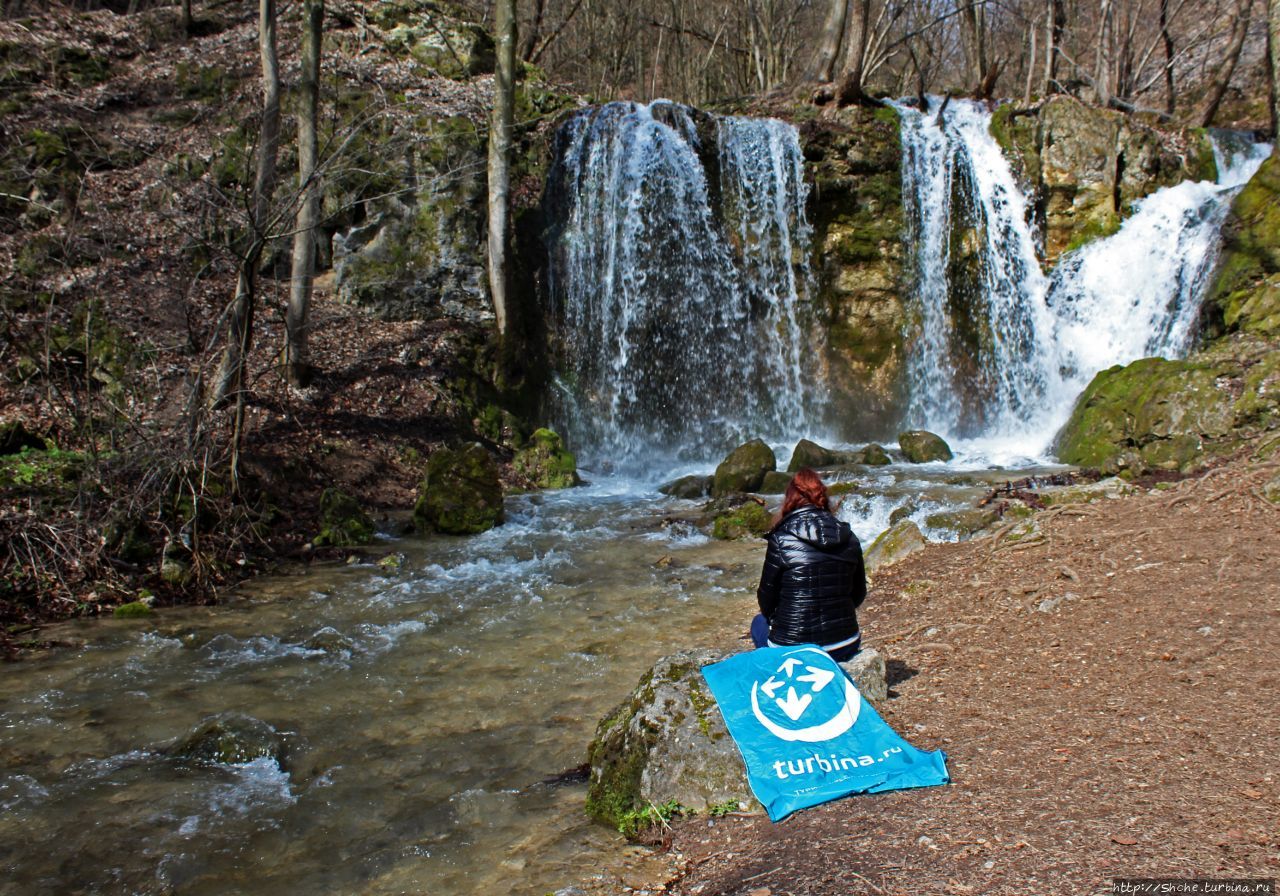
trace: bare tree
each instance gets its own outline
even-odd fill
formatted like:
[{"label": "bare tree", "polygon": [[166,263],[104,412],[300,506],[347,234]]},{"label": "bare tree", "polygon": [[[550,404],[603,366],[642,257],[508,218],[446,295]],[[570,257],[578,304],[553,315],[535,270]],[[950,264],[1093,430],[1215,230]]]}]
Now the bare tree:
[{"label": "bare tree", "polygon": [[236,291],[232,303],[225,336],[226,342],[211,398],[214,406],[221,406],[230,398],[236,398],[236,425],[237,440],[242,419],[245,361],[251,342],[257,268],[265,245],[271,199],[274,191],[280,132],[280,81],[277,49],[275,0],[259,0],[259,40],[263,87],[263,113],[259,138],[256,173],[249,212],[246,238],[240,256]]},{"label": "bare tree", "polygon": [[836,64],[845,33],[845,28],[850,0],[830,0],[828,14],[823,24],[818,45],[811,68],[811,78],[824,83],[833,80]]},{"label": "bare tree", "polygon": [[1159,22],[1160,36],[1164,51],[1165,62],[1163,70],[1166,97],[1165,110],[1168,115],[1173,115],[1176,109],[1176,96],[1174,72],[1175,45],[1169,28],[1170,20],[1170,0],[1159,0]]},{"label": "bare tree", "polygon": [[1280,0],[1268,0],[1267,59],[1269,72],[1270,92],[1271,123],[1274,142],[1273,154],[1280,154]]},{"label": "bare tree", "polygon": [[1207,92],[1196,113],[1195,119],[1200,127],[1209,127],[1212,123],[1238,63],[1248,30],[1251,17],[1252,0],[1239,0],[1232,22],[1231,39],[1225,55],[1211,77]]},{"label": "bare tree", "polygon": [[310,378],[307,356],[307,317],[312,293],[315,255],[315,231],[319,207],[319,188],[316,180],[320,63],[325,0],[304,0],[297,135],[300,195],[293,241],[290,295],[286,317],[286,336],[283,365],[286,378],[295,387],[305,386]]},{"label": "bare tree", "polygon": [[516,32],[516,17],[515,0],[497,0],[495,16],[496,64],[494,80],[494,94],[488,141],[488,275],[499,337],[505,337],[508,323],[506,250],[509,212],[510,160],[513,118]]}]

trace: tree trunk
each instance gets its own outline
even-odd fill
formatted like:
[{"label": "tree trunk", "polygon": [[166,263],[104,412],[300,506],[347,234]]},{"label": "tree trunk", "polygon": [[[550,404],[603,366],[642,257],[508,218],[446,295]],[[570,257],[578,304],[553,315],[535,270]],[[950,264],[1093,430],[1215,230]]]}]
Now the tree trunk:
[{"label": "tree trunk", "polygon": [[181,0],[181,22],[184,34],[190,35],[193,29],[192,0]]},{"label": "tree trunk", "polygon": [[324,0],[303,0],[303,28],[300,52],[300,91],[297,124],[300,195],[293,242],[289,304],[286,316],[286,338],[283,363],[286,378],[291,385],[300,388],[306,386],[311,378],[307,357],[307,320],[313,285],[315,250],[315,233],[319,204],[319,186],[316,182],[320,66]]},{"label": "tree trunk", "polygon": [[962,40],[968,71],[967,79],[970,92],[978,95],[981,91],[981,86],[991,70],[986,57],[984,16],[979,6],[980,0],[969,0],[961,10],[960,25]]},{"label": "tree trunk", "polygon": [[1267,53],[1270,78],[1271,109],[1273,145],[1273,154],[1280,155],[1280,0],[1269,0],[1268,5]]},{"label": "tree trunk", "polygon": [[1196,113],[1195,120],[1199,127],[1210,127],[1230,82],[1242,51],[1251,18],[1252,0],[1241,0],[1233,18],[1231,39],[1228,50],[1211,78],[1208,90]]},{"label": "tree trunk", "polygon": [[1048,0],[1048,7],[1046,11],[1046,40],[1043,95],[1047,96],[1058,91],[1057,72],[1057,63],[1066,24],[1065,0]]},{"label": "tree trunk", "polygon": [[828,15],[824,23],[817,51],[814,58],[811,70],[811,79],[823,83],[834,80],[836,66],[844,36],[850,0],[830,0]]},{"label": "tree trunk", "polygon": [[538,48],[537,46],[540,39],[545,12],[546,0],[535,0],[534,7],[534,13],[527,30],[521,37],[518,53],[519,58],[523,61],[532,63]]},{"label": "tree trunk", "polygon": [[514,92],[516,26],[515,0],[497,0],[495,11],[496,60],[493,107],[491,116],[488,149],[488,270],[490,287],[499,337],[505,336],[508,324],[506,251],[509,211],[509,164],[512,136]]},{"label": "tree trunk", "polygon": [[1169,0],[1159,0],[1159,24],[1165,59],[1164,76],[1166,99],[1165,110],[1168,115],[1174,115],[1176,107],[1176,96],[1174,74],[1175,45],[1169,29]]},{"label": "tree trunk", "polygon": [[236,396],[238,416],[243,406],[244,363],[251,341],[256,272],[265,242],[265,230],[275,183],[280,123],[280,83],[276,39],[276,19],[275,0],[260,0],[259,43],[263,76],[263,112],[247,238],[241,249],[240,270],[226,335],[226,344],[211,397],[214,407],[222,406],[232,396]]},{"label": "tree trunk", "polygon": [[1110,104],[1114,92],[1112,88],[1113,64],[1112,48],[1114,25],[1114,9],[1113,0],[1101,0],[1100,8],[1098,44],[1096,54],[1093,84],[1098,104],[1105,107]]},{"label": "tree trunk", "polygon": [[851,0],[848,21],[848,32],[843,70],[836,94],[837,105],[842,106],[867,103],[869,99],[865,92],[865,71],[866,53],[870,24],[870,0]]}]

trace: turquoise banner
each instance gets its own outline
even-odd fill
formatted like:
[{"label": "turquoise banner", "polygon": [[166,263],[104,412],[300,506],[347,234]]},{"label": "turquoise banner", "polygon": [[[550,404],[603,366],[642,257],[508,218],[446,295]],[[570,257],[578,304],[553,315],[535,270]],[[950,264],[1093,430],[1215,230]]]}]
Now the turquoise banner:
[{"label": "turquoise banner", "polygon": [[743,757],[752,790],[775,823],[799,810],[847,795],[946,784],[949,780],[943,751],[923,752],[904,741],[882,720],[838,664],[817,646],[759,648],[701,669],[721,709],[725,722]]}]

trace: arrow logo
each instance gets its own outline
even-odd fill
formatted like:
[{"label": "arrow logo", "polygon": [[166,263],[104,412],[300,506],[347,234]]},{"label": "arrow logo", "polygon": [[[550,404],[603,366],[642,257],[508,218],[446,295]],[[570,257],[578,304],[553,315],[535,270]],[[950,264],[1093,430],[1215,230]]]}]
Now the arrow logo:
[{"label": "arrow logo", "polygon": [[806,694],[802,697],[797,697],[794,687],[788,687],[786,699],[776,699],[775,702],[778,706],[792,721],[796,721],[800,717],[813,699],[810,694]]},{"label": "arrow logo", "polygon": [[814,693],[821,692],[835,677],[832,671],[811,666],[806,665],[806,669],[809,674],[798,676],[796,680],[803,682],[810,682]]},{"label": "arrow logo", "polygon": [[788,658],[783,662],[779,668],[786,673],[787,677],[791,677],[796,666],[801,665],[801,661],[794,658]]},{"label": "arrow logo", "polygon": [[766,682],[761,685],[761,690],[765,692],[769,698],[773,699],[778,688],[782,687],[782,682],[775,680],[771,675]]}]

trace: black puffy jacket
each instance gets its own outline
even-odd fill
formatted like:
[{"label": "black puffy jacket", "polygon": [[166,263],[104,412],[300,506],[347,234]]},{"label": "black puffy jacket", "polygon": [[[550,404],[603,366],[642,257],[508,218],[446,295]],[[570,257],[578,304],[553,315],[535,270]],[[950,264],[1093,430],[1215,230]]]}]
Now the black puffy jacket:
[{"label": "black puffy jacket", "polygon": [[761,612],[770,623],[769,641],[779,645],[807,643],[829,646],[853,637],[859,630],[855,610],[865,599],[866,581],[861,546],[848,524],[830,513],[808,504],[789,513],[769,535],[765,561],[757,596]]}]

